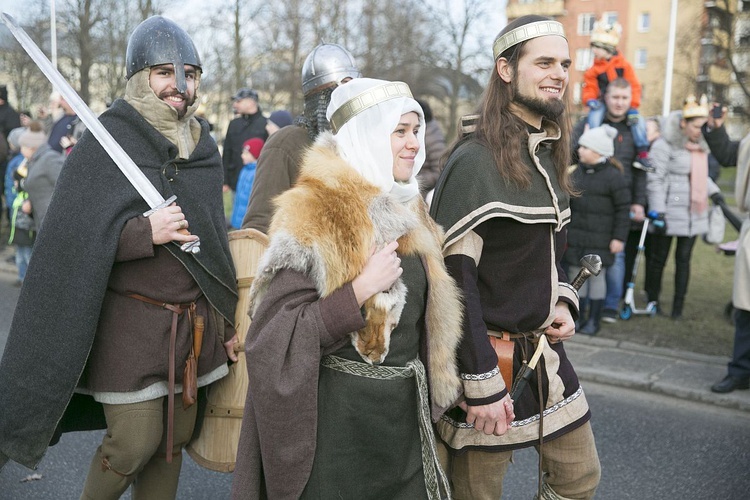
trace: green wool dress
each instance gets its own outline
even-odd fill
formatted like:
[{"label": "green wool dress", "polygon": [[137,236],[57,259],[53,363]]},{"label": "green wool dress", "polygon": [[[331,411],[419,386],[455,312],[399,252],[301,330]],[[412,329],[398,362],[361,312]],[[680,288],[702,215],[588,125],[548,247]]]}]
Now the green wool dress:
[{"label": "green wool dress", "polygon": [[[317,445],[312,472],[301,498],[340,499],[418,499],[427,497],[423,470],[418,419],[418,398],[415,378],[391,380],[376,380],[321,367],[319,379]],[[389,352],[382,365],[401,366],[418,357],[420,338],[424,331],[427,288],[425,271],[419,256],[402,256],[403,280],[408,289],[406,302],[398,326],[392,333]],[[339,357],[364,363],[352,345],[348,344],[333,354]]]}]

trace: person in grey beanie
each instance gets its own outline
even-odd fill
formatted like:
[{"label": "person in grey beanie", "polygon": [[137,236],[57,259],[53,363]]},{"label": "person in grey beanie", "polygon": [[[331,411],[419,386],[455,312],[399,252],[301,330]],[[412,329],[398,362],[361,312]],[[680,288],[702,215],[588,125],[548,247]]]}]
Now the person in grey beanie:
[{"label": "person in grey beanie", "polygon": [[64,162],[64,156],[50,147],[47,142],[47,137],[40,122],[33,122],[18,138],[21,153],[27,161],[26,166],[27,172],[21,186],[28,194],[28,198],[21,208],[23,212],[33,217],[35,231],[40,230],[52,197],[53,192]]},{"label": "person in grey beanie", "polygon": [[571,199],[571,222],[568,227],[568,247],[564,255],[564,261],[569,267],[568,275],[574,276],[578,273],[580,258],[587,254],[597,254],[601,256],[603,269],[598,276],[591,276],[579,291],[580,305],[580,314],[576,329],[579,333],[595,335],[599,330],[606,293],[606,268],[614,263],[614,254],[622,251],[629,231],[628,215],[630,203],[630,194],[626,179],[622,172],[623,167],[614,157],[614,139],[618,133],[616,129],[606,124],[596,128],[587,130],[580,138],[578,151],[579,163],[572,175],[573,181],[580,195]]}]

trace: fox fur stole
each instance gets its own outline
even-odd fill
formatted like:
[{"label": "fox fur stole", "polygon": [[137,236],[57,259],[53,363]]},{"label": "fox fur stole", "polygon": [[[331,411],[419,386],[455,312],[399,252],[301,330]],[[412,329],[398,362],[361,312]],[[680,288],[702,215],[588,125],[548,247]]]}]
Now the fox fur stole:
[{"label": "fox fur stole", "polygon": [[[442,229],[428,216],[426,205],[419,195],[404,205],[367,181],[338,154],[336,145],[330,133],[323,133],[304,157],[298,180],[294,187],[275,199],[276,211],[269,229],[270,245],[262,258],[250,293],[253,313],[261,301],[273,276],[281,269],[288,268],[304,273],[312,278],[321,297],[325,297],[359,275],[368,259],[373,244],[379,248],[390,241],[399,240],[398,253],[402,255],[419,255],[426,268],[428,284],[428,296],[426,308],[427,368],[434,405],[445,408],[456,401],[462,389],[457,369],[456,352],[462,333],[462,304],[459,290],[445,268],[441,251],[443,239]],[[366,323],[365,329],[352,333],[352,344],[367,363],[380,363],[387,357],[391,332],[397,326],[406,298],[406,286],[399,278],[392,288],[369,298],[363,306]]]}]

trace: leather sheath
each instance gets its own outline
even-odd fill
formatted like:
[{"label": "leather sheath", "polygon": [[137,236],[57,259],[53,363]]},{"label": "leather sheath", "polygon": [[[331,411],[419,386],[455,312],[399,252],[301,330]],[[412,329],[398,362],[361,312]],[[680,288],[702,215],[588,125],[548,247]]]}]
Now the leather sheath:
[{"label": "leather sheath", "polygon": [[513,363],[515,342],[512,340],[509,332],[502,332],[488,331],[488,336],[490,343],[497,354],[498,362],[498,367],[505,383],[507,390],[510,391],[513,380]]}]

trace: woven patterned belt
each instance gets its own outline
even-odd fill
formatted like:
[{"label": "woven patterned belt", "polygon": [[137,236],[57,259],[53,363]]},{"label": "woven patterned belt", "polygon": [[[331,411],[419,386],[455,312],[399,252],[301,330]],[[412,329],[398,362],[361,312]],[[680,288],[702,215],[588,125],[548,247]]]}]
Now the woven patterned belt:
[{"label": "woven patterned belt", "polygon": [[450,498],[450,489],[448,481],[440,465],[435,444],[435,440],[430,418],[430,409],[426,373],[423,365],[420,360],[416,359],[409,361],[406,367],[382,366],[353,361],[332,355],[322,357],[321,365],[330,369],[357,376],[381,380],[394,380],[415,377],[418,391],[418,415],[424,475],[429,500],[445,498]]}]

